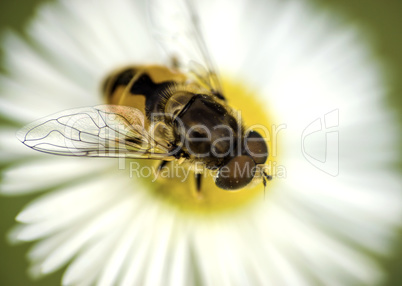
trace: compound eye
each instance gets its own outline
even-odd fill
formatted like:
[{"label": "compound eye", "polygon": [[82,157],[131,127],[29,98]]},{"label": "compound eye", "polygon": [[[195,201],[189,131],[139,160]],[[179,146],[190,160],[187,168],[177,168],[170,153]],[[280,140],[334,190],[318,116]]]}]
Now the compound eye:
[{"label": "compound eye", "polygon": [[243,155],[232,158],[226,165],[224,165],[219,169],[217,179],[216,177],[215,184],[220,188],[226,190],[236,190],[244,187],[249,184],[252,180],[254,176],[255,172],[255,167],[256,165],[251,157]]},{"label": "compound eye", "polygon": [[268,157],[269,151],[268,152],[268,147],[264,139],[258,132],[254,131],[250,131],[247,135],[245,139],[245,150],[248,155],[252,157],[256,164],[264,164],[266,161]]}]

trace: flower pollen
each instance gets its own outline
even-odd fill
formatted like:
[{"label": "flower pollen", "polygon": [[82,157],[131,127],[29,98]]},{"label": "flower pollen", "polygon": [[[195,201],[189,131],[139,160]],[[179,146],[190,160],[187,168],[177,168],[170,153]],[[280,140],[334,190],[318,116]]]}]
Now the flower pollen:
[{"label": "flower pollen", "polygon": [[[177,162],[169,163],[163,168],[158,171],[159,161],[137,160],[128,160],[126,169],[130,170],[130,175],[141,180],[152,194],[160,200],[182,211],[193,213],[214,214],[232,210],[246,205],[254,200],[264,200],[265,192],[269,193],[271,187],[275,180],[268,182],[265,189],[261,178],[254,180],[248,187],[233,191],[224,190],[216,186],[213,178],[214,172],[210,170],[204,169],[201,181],[201,189],[197,193],[196,186],[195,172],[185,163],[181,164]],[[266,111],[265,105],[258,101],[256,93],[238,81],[228,80],[227,78],[223,80],[223,90],[230,106],[240,113],[246,129],[251,128],[257,128],[262,135],[270,150],[268,159],[266,163],[268,174],[273,175],[270,167],[276,165],[277,157],[271,152],[273,147],[277,148],[271,137],[271,125],[273,120]]]}]

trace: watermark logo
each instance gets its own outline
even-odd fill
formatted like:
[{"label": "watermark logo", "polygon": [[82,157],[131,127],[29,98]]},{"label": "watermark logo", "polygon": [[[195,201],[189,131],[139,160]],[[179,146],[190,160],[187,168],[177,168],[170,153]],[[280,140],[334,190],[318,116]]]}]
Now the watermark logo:
[{"label": "watermark logo", "polygon": [[339,173],[339,133],[338,129],[339,125],[339,110],[336,109],[324,115],[324,121],[322,118],[318,118],[307,126],[302,133],[301,142],[301,150],[303,155],[307,161],[320,170],[332,176],[337,176]]},{"label": "watermark logo", "polygon": [[238,179],[254,177],[258,182],[262,178],[264,173],[275,174],[276,179],[285,179],[287,175],[286,169],[283,165],[279,165],[274,161],[268,161],[266,164],[262,165],[253,166],[241,164],[236,162],[233,168],[223,167],[218,170],[207,169],[201,162],[195,162],[192,168],[177,164],[172,164],[163,168],[153,165],[145,165],[135,161],[130,161],[128,165],[125,169],[128,167],[130,178],[149,178],[153,182],[159,179],[175,179],[181,182],[185,182],[195,174],[191,171],[197,171],[197,173],[202,175],[202,178],[206,178],[211,177],[215,178],[219,175],[220,178],[237,180]]}]

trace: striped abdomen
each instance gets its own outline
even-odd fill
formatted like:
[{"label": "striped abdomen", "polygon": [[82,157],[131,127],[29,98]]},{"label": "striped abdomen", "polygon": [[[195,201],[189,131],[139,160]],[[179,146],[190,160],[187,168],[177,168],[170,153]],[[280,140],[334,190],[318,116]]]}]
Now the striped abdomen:
[{"label": "striped abdomen", "polygon": [[107,104],[121,105],[134,107],[141,110],[148,118],[152,112],[159,112],[158,107],[163,97],[163,91],[171,85],[177,83],[184,83],[187,78],[183,74],[162,66],[158,66],[133,66],[114,72],[104,81],[103,88],[103,92]]}]

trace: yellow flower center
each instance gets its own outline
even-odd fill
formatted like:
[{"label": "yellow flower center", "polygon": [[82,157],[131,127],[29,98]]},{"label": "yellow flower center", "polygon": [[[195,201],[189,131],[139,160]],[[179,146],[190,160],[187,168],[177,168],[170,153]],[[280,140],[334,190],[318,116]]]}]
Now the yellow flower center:
[{"label": "yellow flower center", "polygon": [[[232,209],[246,205],[254,199],[264,200],[264,187],[262,181],[252,187],[248,187],[234,191],[229,191],[218,188],[215,184],[212,175],[208,171],[202,175],[201,188],[200,192],[196,192],[196,186],[195,173],[184,166],[177,163],[168,163],[165,168],[157,172],[157,168],[161,161],[138,160],[134,164],[140,164],[142,169],[140,178],[156,198],[184,211],[199,213],[214,213]],[[254,91],[248,89],[237,81],[223,80],[223,90],[230,106],[239,111],[247,129],[250,125],[264,137],[269,147],[270,153],[269,157],[266,163],[268,172],[272,175],[273,171],[269,168],[275,165],[276,158],[272,153],[273,146],[271,137],[272,132],[271,128],[272,120],[270,113],[267,107],[268,103],[257,100]],[[270,188],[276,179],[267,182],[266,192],[269,193]]]}]

